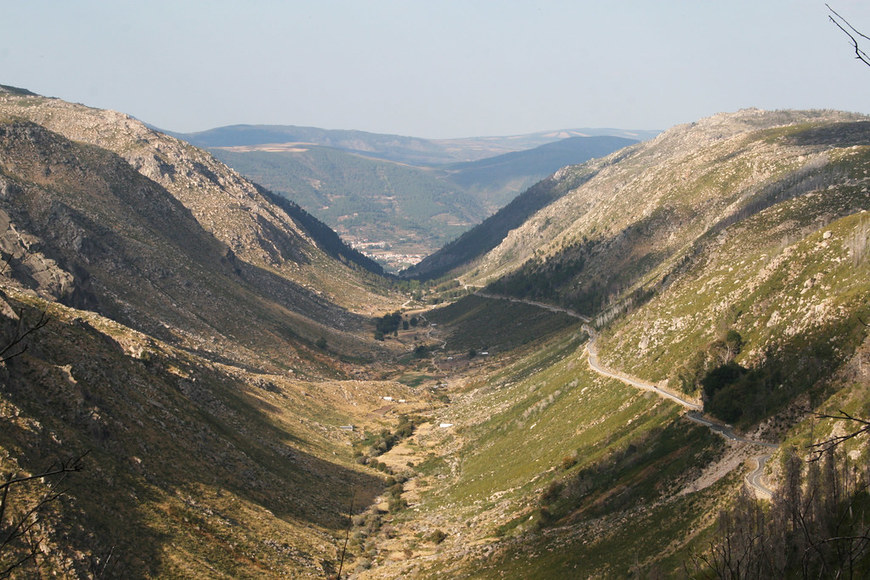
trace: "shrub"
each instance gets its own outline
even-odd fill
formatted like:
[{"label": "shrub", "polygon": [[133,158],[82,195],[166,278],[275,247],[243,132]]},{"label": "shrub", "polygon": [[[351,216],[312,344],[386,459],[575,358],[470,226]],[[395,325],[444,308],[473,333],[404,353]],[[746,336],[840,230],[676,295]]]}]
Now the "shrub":
[{"label": "shrub", "polygon": [[735,383],[748,371],[744,368],[732,361],[717,367],[708,372],[706,376],[701,380],[701,384],[708,399],[712,399],[718,391],[731,384]]},{"label": "shrub", "polygon": [[559,481],[552,481],[542,493],[540,499],[542,504],[548,504],[554,502],[558,498],[564,487],[563,483]]},{"label": "shrub", "polygon": [[404,498],[398,497],[391,497],[388,503],[388,507],[390,512],[394,513],[402,510],[408,506],[407,502]]}]

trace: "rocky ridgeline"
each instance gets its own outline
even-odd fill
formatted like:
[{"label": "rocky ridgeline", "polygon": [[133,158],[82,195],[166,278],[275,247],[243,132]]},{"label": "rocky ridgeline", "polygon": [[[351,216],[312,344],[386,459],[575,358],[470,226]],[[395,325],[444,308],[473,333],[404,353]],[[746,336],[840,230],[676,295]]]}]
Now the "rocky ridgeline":
[{"label": "rocky ridgeline", "polygon": [[[626,262],[637,261],[655,251],[671,258],[714,225],[743,209],[763,191],[763,186],[782,179],[804,167],[823,164],[831,144],[776,138],[778,130],[784,135],[803,126],[819,126],[866,121],[866,116],[831,111],[769,112],[752,109],[732,114],[721,114],[695,123],[672,128],[651,141],[635,145],[602,159],[558,171],[551,188],[567,187],[568,191],[506,236],[500,245],[479,260],[474,274],[464,277],[468,284],[479,284],[515,270],[532,257],[555,257],[569,246],[592,242],[597,244],[596,261],[585,260],[598,279],[631,269]],[[844,147],[867,138],[843,132]],[[642,237],[645,248],[638,250],[631,237]],[[624,279],[619,286],[629,285],[634,281]]]},{"label": "rocky ridgeline", "polygon": [[[236,258],[254,266],[267,269],[303,285],[316,287],[335,301],[346,304],[360,304],[365,300],[354,283],[336,284],[335,275],[324,281],[323,271],[331,261],[319,246],[321,242],[255,185],[202,150],[151,129],[141,122],[127,115],[113,111],[96,109],[55,99],[7,91],[0,93],[0,118],[26,119],[74,141],[91,144],[118,154],[142,175],[161,185],[190,211],[201,227],[225,244],[232,259]],[[338,275],[350,280],[354,275],[339,268]],[[331,292],[337,286],[341,291]]]}]

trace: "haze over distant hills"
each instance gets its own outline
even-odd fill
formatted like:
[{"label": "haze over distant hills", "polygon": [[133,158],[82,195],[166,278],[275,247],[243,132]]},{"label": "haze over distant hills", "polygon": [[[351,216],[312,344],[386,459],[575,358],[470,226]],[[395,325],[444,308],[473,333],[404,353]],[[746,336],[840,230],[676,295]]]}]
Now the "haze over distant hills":
[{"label": "haze over distant hills", "polygon": [[245,175],[296,202],[339,232],[341,236],[394,272],[416,263],[494,212],[533,183],[564,166],[601,156],[637,141],[608,134],[653,135],[651,131],[642,132],[602,129],[565,130],[506,137],[491,137],[448,140],[431,140],[353,131],[334,131],[307,127],[239,125],[177,136],[199,146],[209,147],[214,155]]},{"label": "haze over distant hills", "polygon": [[655,130],[632,130],[604,128],[589,128],[546,131],[520,135],[476,137],[448,139],[428,139],[350,130],[333,130],[310,127],[279,125],[233,125],[192,133],[164,132],[203,148],[245,146],[250,147],[270,145],[277,147],[290,146],[295,143],[322,145],[346,151],[414,165],[427,166],[474,161],[507,153],[531,149],[571,137],[588,136],[615,136],[639,141],[652,138],[661,131]]}]

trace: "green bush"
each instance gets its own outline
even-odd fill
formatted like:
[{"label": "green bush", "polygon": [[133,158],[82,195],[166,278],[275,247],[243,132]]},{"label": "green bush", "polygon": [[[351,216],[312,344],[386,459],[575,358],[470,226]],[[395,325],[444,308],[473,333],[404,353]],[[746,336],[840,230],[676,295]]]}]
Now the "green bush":
[{"label": "green bush", "polygon": [[712,400],[717,392],[725,387],[734,383],[744,375],[748,371],[733,361],[717,367],[708,372],[706,376],[701,381],[705,396],[709,399]]}]

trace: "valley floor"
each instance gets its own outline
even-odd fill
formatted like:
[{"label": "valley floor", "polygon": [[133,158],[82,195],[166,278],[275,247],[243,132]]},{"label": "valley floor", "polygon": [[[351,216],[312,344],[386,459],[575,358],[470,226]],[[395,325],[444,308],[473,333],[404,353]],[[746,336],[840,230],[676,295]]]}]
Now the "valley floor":
[{"label": "valley floor", "polygon": [[[433,355],[421,364],[422,387],[449,397],[449,404],[421,411],[421,422],[412,434],[376,458],[401,480],[399,503],[386,494],[363,514],[355,516],[351,536],[353,578],[439,577],[560,577],[566,567],[581,574],[621,575],[631,569],[658,566],[686,550],[695,537],[711,525],[718,499],[741,488],[743,477],[761,498],[770,492],[758,476],[771,446],[736,434],[730,428],[696,414],[697,405],[655,388],[648,382],[603,368],[597,361],[584,316],[545,305],[478,294],[476,312],[464,313],[463,329],[470,328],[467,317],[479,316],[492,323],[520,319],[517,308],[538,310],[552,325],[558,319],[564,326],[555,339],[538,334],[533,348],[501,349],[498,344],[480,343],[488,354],[471,357],[465,346],[474,338],[453,335],[449,324],[431,324],[424,335]],[[695,532],[677,534],[666,541],[657,528],[676,525]],[[647,457],[641,446],[661,448]],[[624,523],[633,521],[636,533],[628,534]],[[428,313],[430,321],[441,320],[442,312]],[[662,460],[671,462],[673,467],[659,467]],[[571,490],[583,481],[585,490]],[[409,340],[406,332],[395,340]],[[758,469],[747,476],[750,464]]]}]

